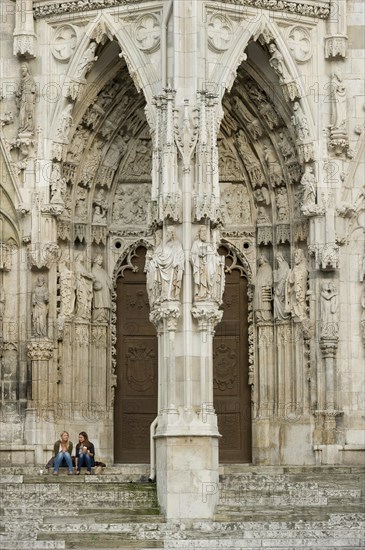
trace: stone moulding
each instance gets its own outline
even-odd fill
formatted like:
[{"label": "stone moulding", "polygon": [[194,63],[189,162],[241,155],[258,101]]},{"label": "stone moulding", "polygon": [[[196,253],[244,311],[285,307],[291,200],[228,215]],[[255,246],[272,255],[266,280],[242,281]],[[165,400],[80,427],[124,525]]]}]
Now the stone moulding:
[{"label": "stone moulding", "polygon": [[[327,19],[330,13],[330,0],[317,1],[309,0],[305,1],[291,0],[224,0],[226,1],[219,0],[220,9],[222,9],[222,4],[226,3],[228,5],[234,4],[235,6],[239,5],[274,11],[288,12],[297,15]],[[35,18],[40,18],[62,14],[82,12],[104,8],[125,7],[130,10],[131,5],[135,10],[137,6],[136,0],[90,0],[86,3],[78,0],[71,0],[67,2],[53,2],[49,0],[34,2],[33,14]],[[211,0],[212,4],[218,3],[218,0]],[[145,4],[143,0],[137,4]]]}]

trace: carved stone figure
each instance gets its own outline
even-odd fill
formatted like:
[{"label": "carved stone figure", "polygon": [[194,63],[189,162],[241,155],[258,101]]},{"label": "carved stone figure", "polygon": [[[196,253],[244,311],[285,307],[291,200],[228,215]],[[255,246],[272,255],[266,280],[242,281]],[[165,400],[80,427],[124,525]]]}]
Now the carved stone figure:
[{"label": "carved stone figure", "polygon": [[64,205],[64,198],[66,191],[67,186],[66,181],[61,175],[61,167],[59,163],[52,163],[52,169],[50,179],[50,185],[52,193],[51,204],[59,204]]},{"label": "carved stone figure", "polygon": [[204,301],[213,299],[219,303],[220,297],[216,295],[216,277],[221,276],[222,266],[222,258],[218,255],[215,243],[207,242],[207,228],[204,226],[200,226],[197,239],[193,243],[191,251],[191,261],[193,268],[194,290],[194,301]]},{"label": "carved stone figure", "polygon": [[223,207],[226,223],[232,225],[247,224],[251,223],[251,215],[250,204],[248,196],[247,189],[241,185],[229,184],[226,185],[222,194],[222,199]]},{"label": "carved stone figure", "polygon": [[291,118],[292,123],[295,127],[296,135],[298,140],[304,140],[310,138],[309,128],[307,118],[304,114],[299,101],[294,101],[293,108],[294,114]]},{"label": "carved stone figure", "polygon": [[268,261],[264,256],[260,256],[258,263],[258,268],[255,283],[255,290],[253,304],[257,321],[269,321],[271,318],[272,286],[273,278],[272,268]]},{"label": "carved stone figure", "polygon": [[257,224],[270,224],[270,220],[267,214],[266,213],[265,208],[261,206],[260,205],[257,209]]},{"label": "carved stone figure", "polygon": [[77,195],[75,209],[75,217],[77,221],[86,221],[87,215],[87,191],[86,189],[79,186],[78,185],[77,191]]},{"label": "carved stone figure", "polygon": [[294,254],[294,267],[291,268],[288,274],[287,284],[288,286],[288,295],[291,313],[293,317],[302,320],[306,319],[307,313],[306,299],[308,271],[307,262],[301,249],[297,249]]},{"label": "carved stone figure", "polygon": [[21,81],[16,95],[19,105],[19,127],[18,132],[19,134],[26,133],[34,134],[35,124],[35,112],[36,90],[36,84],[31,74],[27,63],[22,63],[20,70],[21,70]]},{"label": "carved stone figure", "polygon": [[338,331],[338,319],[337,315],[338,305],[338,293],[336,287],[333,282],[326,282],[321,285],[321,337],[337,337]]},{"label": "carved stone figure", "polygon": [[283,55],[281,53],[277,48],[276,43],[271,43],[269,47],[269,51],[271,55],[269,61],[270,65],[274,70],[278,76],[280,83],[285,83],[292,79],[291,78],[284,61]]},{"label": "carved stone figure", "polygon": [[5,305],[6,301],[5,290],[1,285],[0,288],[0,344],[3,340],[3,322],[5,311]]},{"label": "carved stone figure", "polygon": [[73,103],[68,103],[61,113],[56,134],[55,139],[63,143],[68,143],[68,133],[72,125],[73,121],[71,114],[73,107]]},{"label": "carved stone figure", "polygon": [[32,332],[33,336],[38,337],[47,338],[48,332],[47,319],[48,313],[49,293],[46,285],[46,281],[44,276],[41,275],[37,277],[37,281],[32,294],[32,304],[33,308],[32,317]]},{"label": "carved stone figure", "polygon": [[163,245],[162,241],[157,245],[148,265],[147,272],[147,284],[149,297],[151,306],[155,305],[165,300],[179,300],[183,272],[184,270],[184,254],[181,243],[177,240],[174,227],[171,226],[166,229],[166,241]]},{"label": "carved stone figure", "polygon": [[288,318],[290,309],[288,306],[287,285],[286,284],[289,271],[289,266],[282,254],[279,252],[276,257],[278,268],[273,272],[274,284],[274,318],[280,320],[284,320]]},{"label": "carved stone figure", "polygon": [[264,182],[264,176],[261,170],[260,164],[258,160],[252,150],[249,144],[246,136],[243,131],[244,130],[239,130],[235,138],[237,145],[238,150],[245,166],[250,176],[252,183],[254,187],[262,185]]},{"label": "carved stone figure", "polygon": [[280,132],[279,135],[278,145],[284,158],[285,162],[289,161],[290,160],[294,157],[294,151],[293,147],[288,138],[284,132]]},{"label": "carved stone figure", "polygon": [[332,125],[331,125],[333,129],[341,129],[345,130],[347,119],[346,88],[343,81],[342,76],[338,73],[334,73],[332,77],[332,99],[333,103],[332,116]]},{"label": "carved stone figure", "polygon": [[103,267],[103,259],[101,255],[97,255],[94,260],[92,269],[93,281],[93,302],[92,321],[105,322],[109,321],[111,304],[111,295],[112,285],[110,277]]},{"label": "carved stone figure", "polygon": [[60,262],[59,270],[60,298],[60,316],[64,318],[71,317],[74,313],[76,296],[75,292],[76,288],[75,274],[69,268],[67,262]]},{"label": "carved stone figure", "polygon": [[281,187],[277,189],[275,194],[276,198],[277,212],[278,221],[288,221],[289,215],[289,210],[288,197],[286,188],[282,187]]},{"label": "carved stone figure", "polygon": [[365,283],[364,285],[364,289],[362,295],[361,304],[362,308],[361,321],[362,335],[364,346],[365,344]]},{"label": "carved stone figure", "polygon": [[246,107],[238,96],[234,96],[232,99],[233,107],[235,111],[238,111],[240,117],[244,122],[253,139],[258,139],[263,134],[263,130],[257,118],[254,117]]},{"label": "carved stone figure", "polygon": [[75,72],[74,77],[79,79],[83,79],[91,69],[94,63],[98,58],[95,53],[97,46],[96,42],[90,42],[89,46],[85,51],[83,56],[79,63],[78,67],[77,67]]},{"label": "carved stone figure", "polygon": [[75,261],[76,292],[76,315],[78,319],[90,320],[91,309],[91,305],[93,294],[93,274],[87,271],[86,267],[84,266],[84,262],[82,254],[77,254]]},{"label": "carved stone figure", "polygon": [[98,205],[95,205],[94,208],[92,220],[93,225],[94,224],[105,225],[106,223],[106,216],[107,212]]},{"label": "carved stone figure", "polygon": [[301,184],[303,187],[303,197],[302,202],[303,206],[307,206],[315,204],[316,194],[316,190],[317,184],[315,176],[313,172],[313,167],[307,164],[305,167],[305,171],[301,179]]},{"label": "carved stone figure", "polygon": [[269,175],[270,183],[274,186],[279,185],[283,180],[283,175],[280,164],[279,164],[277,156],[273,147],[268,141],[263,144],[264,150],[264,157],[267,167]]}]

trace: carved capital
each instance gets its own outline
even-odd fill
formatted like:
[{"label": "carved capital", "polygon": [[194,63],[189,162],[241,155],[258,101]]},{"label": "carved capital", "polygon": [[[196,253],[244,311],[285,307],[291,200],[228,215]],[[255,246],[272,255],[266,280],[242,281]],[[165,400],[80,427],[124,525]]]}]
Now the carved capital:
[{"label": "carved capital", "polygon": [[158,330],[162,330],[164,328],[169,331],[176,331],[178,318],[180,317],[180,303],[173,301],[167,301],[156,307],[150,312],[150,321],[155,325]]},{"label": "carved capital", "polygon": [[221,320],[223,315],[223,311],[219,310],[218,307],[211,303],[199,303],[199,305],[195,304],[192,308],[191,312],[193,317],[198,321],[199,330],[204,331],[213,332],[214,328]]},{"label": "carved capital", "polygon": [[[322,355],[324,359],[329,358],[335,358],[337,353],[338,345],[338,336],[321,336],[320,342],[320,346],[322,353]],[[337,325],[337,333],[338,331],[338,323],[333,323]]]},{"label": "carved capital", "polygon": [[27,347],[28,357],[33,361],[47,361],[51,359],[53,355],[53,343],[47,340],[43,340],[41,341],[33,341],[29,343]]}]

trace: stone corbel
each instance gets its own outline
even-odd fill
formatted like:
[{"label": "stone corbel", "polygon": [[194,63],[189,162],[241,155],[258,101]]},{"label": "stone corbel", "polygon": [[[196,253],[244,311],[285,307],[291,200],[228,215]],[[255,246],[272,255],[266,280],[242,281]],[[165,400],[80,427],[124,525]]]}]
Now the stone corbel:
[{"label": "stone corbel", "polygon": [[338,34],[332,34],[334,35],[329,35],[325,37],[325,58],[329,60],[337,60],[340,58],[345,59],[347,56],[347,50],[348,38],[346,35]]},{"label": "stone corbel", "polygon": [[29,59],[36,57],[36,48],[37,44],[36,39],[36,35],[34,31],[33,6],[33,0],[16,0],[15,23],[15,29],[13,33],[14,38],[13,45],[13,51],[14,55],[21,56]]},{"label": "stone corbel", "polygon": [[52,265],[57,262],[60,251],[59,246],[55,243],[50,242],[43,245],[39,244],[33,249],[29,246],[27,251],[28,253],[28,261],[30,269],[50,269]]}]

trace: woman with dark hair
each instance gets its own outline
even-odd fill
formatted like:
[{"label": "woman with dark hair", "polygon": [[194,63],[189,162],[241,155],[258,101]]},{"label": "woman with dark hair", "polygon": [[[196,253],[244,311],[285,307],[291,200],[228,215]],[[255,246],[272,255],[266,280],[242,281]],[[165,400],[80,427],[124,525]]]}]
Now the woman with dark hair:
[{"label": "woman with dark hair", "polygon": [[79,442],[76,446],[76,474],[79,475],[82,466],[86,466],[87,470],[87,475],[91,475],[91,469],[94,465],[95,451],[93,443],[89,442],[87,433],[83,431],[79,433]]}]

